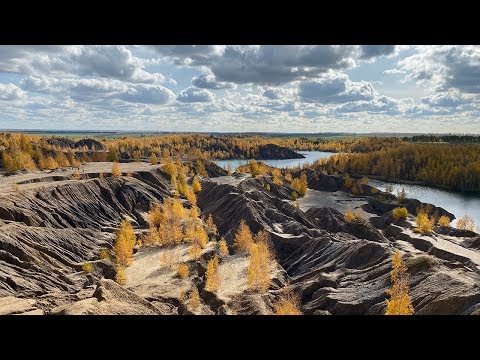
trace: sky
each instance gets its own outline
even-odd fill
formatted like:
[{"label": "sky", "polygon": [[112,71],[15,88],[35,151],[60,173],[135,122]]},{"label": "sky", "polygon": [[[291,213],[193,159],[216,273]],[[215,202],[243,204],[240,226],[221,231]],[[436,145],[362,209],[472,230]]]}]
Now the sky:
[{"label": "sky", "polygon": [[359,133],[374,132],[457,133],[480,134],[480,46],[308,45],[129,45],[15,46],[0,45],[0,129],[92,130],[239,132],[344,132]]}]

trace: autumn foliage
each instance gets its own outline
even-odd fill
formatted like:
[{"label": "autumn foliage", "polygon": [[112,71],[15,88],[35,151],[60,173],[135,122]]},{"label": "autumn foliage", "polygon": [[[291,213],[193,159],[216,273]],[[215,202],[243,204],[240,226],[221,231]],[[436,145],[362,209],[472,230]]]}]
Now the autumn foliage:
[{"label": "autumn foliage", "polygon": [[408,215],[408,210],[404,207],[398,207],[394,209],[392,214],[395,221],[397,221],[401,219],[406,219],[406,218]]},{"label": "autumn foliage", "polygon": [[408,282],[409,276],[406,265],[404,264],[401,253],[397,250],[393,255],[392,264],[393,268],[391,272],[391,280],[394,286],[386,292],[390,295],[390,300],[386,299],[387,306],[386,315],[412,315],[414,311],[409,294],[408,295],[409,287]]},{"label": "autumn foliage", "polygon": [[451,222],[450,218],[448,216],[444,215],[442,215],[438,220],[438,225],[443,226],[449,226]]},{"label": "autumn foliage", "polygon": [[275,315],[302,315],[300,308],[300,302],[297,296],[293,292],[289,291],[282,294],[273,304],[273,308]]},{"label": "autumn foliage", "polygon": [[114,162],[111,170],[112,176],[118,177],[122,175],[122,173],[119,164],[116,162]]},{"label": "autumn foliage", "polygon": [[253,237],[249,227],[246,223],[244,219],[242,219],[238,227],[235,235],[234,244],[234,248],[237,253],[244,253],[249,252],[251,247],[253,243]]},{"label": "autumn foliage", "polygon": [[205,277],[205,289],[211,292],[216,292],[218,289],[220,285],[219,264],[218,258],[219,257],[215,256],[208,262]]},{"label": "autumn foliage", "polygon": [[433,217],[430,217],[427,212],[423,211],[419,211],[416,217],[416,224],[417,226],[415,230],[420,233],[424,235],[427,235],[431,233],[435,222]]},{"label": "autumn foliage", "polygon": [[131,224],[128,220],[123,220],[120,225],[120,229],[118,230],[115,242],[114,248],[116,260],[117,265],[124,267],[130,265],[133,260],[133,249],[136,242],[136,236],[134,232],[133,228]]},{"label": "autumn foliage", "polygon": [[457,227],[458,229],[474,231],[475,229],[475,222],[473,218],[468,215],[465,214],[463,217],[458,219],[457,222]]}]

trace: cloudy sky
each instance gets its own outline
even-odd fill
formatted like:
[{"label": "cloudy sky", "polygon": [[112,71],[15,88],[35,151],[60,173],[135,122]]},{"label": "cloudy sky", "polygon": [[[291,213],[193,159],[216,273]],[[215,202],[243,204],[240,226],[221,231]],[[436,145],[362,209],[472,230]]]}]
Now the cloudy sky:
[{"label": "cloudy sky", "polygon": [[38,46],[0,46],[0,129],[122,130],[196,131],[355,132],[401,132],[480,133],[480,46],[398,46],[388,45],[257,46],[186,46]]}]

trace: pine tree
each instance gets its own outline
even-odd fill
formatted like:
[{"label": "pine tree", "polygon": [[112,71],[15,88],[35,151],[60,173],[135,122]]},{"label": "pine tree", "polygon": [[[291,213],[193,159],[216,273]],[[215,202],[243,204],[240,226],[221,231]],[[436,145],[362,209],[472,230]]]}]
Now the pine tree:
[{"label": "pine tree", "polygon": [[131,224],[128,220],[123,220],[120,225],[116,238],[114,247],[116,258],[116,263],[120,266],[126,266],[130,265],[133,260],[133,249],[136,242],[136,236],[134,232],[133,228]]},{"label": "pine tree", "polygon": [[192,188],[195,194],[196,193],[201,192],[202,188],[201,184],[197,176],[194,176],[193,180],[192,181]]},{"label": "pine tree", "polygon": [[150,158],[150,161],[151,165],[157,165],[158,163],[158,159],[155,153],[153,151]]},{"label": "pine tree", "polygon": [[122,174],[119,164],[116,162],[114,162],[112,166],[112,171],[111,169],[112,176],[118,177],[123,175]]},{"label": "pine tree", "polygon": [[220,257],[224,257],[229,255],[229,252],[227,244],[225,239],[222,237],[218,243],[218,253]]}]

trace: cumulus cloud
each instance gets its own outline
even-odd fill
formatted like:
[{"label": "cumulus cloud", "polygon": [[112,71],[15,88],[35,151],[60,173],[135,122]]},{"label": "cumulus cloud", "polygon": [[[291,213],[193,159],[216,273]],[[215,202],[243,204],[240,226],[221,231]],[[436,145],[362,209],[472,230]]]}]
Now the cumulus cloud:
[{"label": "cumulus cloud", "polygon": [[457,107],[471,102],[471,100],[466,97],[456,89],[449,89],[448,91],[436,94],[421,98],[421,102],[430,106],[435,106],[451,108],[452,107]]},{"label": "cumulus cloud", "polygon": [[14,84],[10,83],[6,84],[0,83],[0,100],[8,101],[9,100],[17,100],[22,98],[25,96],[25,92],[20,89],[19,87]]},{"label": "cumulus cloud", "polygon": [[375,57],[382,56],[384,56],[392,54],[395,52],[396,46],[394,45],[362,45],[361,48],[361,58],[368,59]]},{"label": "cumulus cloud", "polygon": [[180,92],[177,97],[178,101],[187,103],[200,102],[209,102],[213,101],[215,97],[213,93],[205,89],[200,89],[192,86],[185,89]]},{"label": "cumulus cloud", "polygon": [[319,80],[302,82],[299,86],[299,96],[301,100],[305,102],[322,103],[326,104],[331,103],[335,103],[361,101],[369,101],[373,99],[376,94],[376,91],[371,83],[366,81],[361,81],[355,82],[350,80],[346,74],[334,77],[327,77]]},{"label": "cumulus cloud", "polygon": [[406,72],[406,80],[412,80],[422,85],[432,86],[438,91],[443,91],[454,88],[466,93],[476,94],[480,93],[480,47],[476,46],[425,46],[417,48],[418,52],[399,61],[400,69]]},{"label": "cumulus cloud", "polygon": [[396,75],[405,74],[405,71],[397,69],[398,68],[394,68],[392,69],[388,69],[384,71],[383,70],[383,74],[388,75]]},{"label": "cumulus cloud", "polygon": [[199,88],[212,89],[226,89],[233,88],[234,86],[235,85],[227,82],[218,82],[214,74],[210,72],[205,72],[200,75],[200,76],[192,78],[192,84],[197,87]]}]

